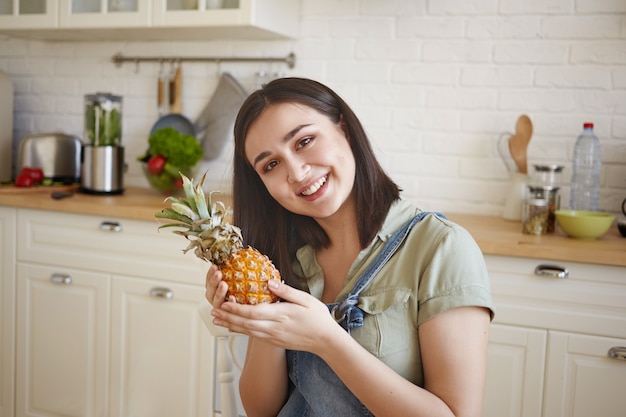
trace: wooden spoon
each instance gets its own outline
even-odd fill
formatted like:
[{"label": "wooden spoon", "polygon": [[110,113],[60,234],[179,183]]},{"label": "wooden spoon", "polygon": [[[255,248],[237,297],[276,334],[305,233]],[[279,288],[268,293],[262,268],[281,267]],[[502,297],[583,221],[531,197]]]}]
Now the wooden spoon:
[{"label": "wooden spoon", "polygon": [[175,74],[170,84],[170,113],[179,114],[183,114],[182,103],[182,69],[180,63],[176,69]]},{"label": "wooden spoon", "polygon": [[520,173],[527,174],[527,148],[531,138],[533,129],[532,123],[530,119],[527,115],[521,115],[516,122],[516,133],[509,139],[509,149],[512,157]]}]

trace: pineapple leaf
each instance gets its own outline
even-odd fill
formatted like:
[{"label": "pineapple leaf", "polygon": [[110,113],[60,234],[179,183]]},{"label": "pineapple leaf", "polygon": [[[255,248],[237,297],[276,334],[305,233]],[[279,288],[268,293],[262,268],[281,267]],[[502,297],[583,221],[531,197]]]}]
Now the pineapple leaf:
[{"label": "pineapple leaf", "polygon": [[194,200],[195,194],[193,184],[191,180],[187,177],[184,174],[180,173],[183,181],[183,189],[185,194],[187,198],[185,200],[190,207],[193,211],[198,212],[197,207]]},{"label": "pineapple leaf", "polygon": [[179,214],[187,217],[193,221],[195,221],[199,219],[199,218],[198,214],[191,209],[188,205],[179,203],[172,203],[171,206],[172,210],[173,210]]},{"label": "pineapple leaf", "polygon": [[155,213],[155,217],[161,219],[165,219],[177,221],[190,225],[192,224],[193,220],[185,215],[180,214],[171,208],[165,208],[160,212]]}]

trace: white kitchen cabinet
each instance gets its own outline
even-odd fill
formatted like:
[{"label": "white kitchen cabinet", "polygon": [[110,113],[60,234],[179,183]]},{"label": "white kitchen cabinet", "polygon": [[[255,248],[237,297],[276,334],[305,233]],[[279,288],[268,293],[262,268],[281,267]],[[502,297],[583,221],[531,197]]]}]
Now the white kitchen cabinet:
[{"label": "white kitchen cabinet", "polygon": [[186,241],[168,231],[158,232],[156,222],[108,218],[18,208],[17,213],[17,258],[17,321],[16,416],[120,416],[138,415],[161,416],[181,415],[192,416],[208,416],[213,408],[213,382],[214,340],[200,318],[199,309],[204,299],[204,278],[207,264],[182,253]]},{"label": "white kitchen cabinet", "polygon": [[108,368],[109,275],[73,269],[18,263],[17,308],[16,416],[57,416],[86,417],[106,415]]},{"label": "white kitchen cabinet", "polygon": [[[247,39],[272,39],[291,38],[297,36],[299,17],[299,0],[74,0],[11,0],[0,12],[0,33],[18,37],[46,40],[93,40],[168,40]],[[36,7],[26,13],[23,5],[36,3]]]},{"label": "white kitchen cabinet", "polygon": [[14,385],[15,325],[15,306],[16,230],[16,208],[0,207],[0,417],[12,417],[14,413]]},{"label": "white kitchen cabinet", "polygon": [[[488,382],[485,397],[485,416],[512,416],[577,417],[593,415],[608,417],[622,417],[626,408],[626,397],[621,395],[626,377],[626,360],[609,358],[608,353],[612,347],[626,347],[626,268],[618,267],[489,255],[485,257],[490,272],[493,295],[496,306],[496,316],[490,337]],[[535,273],[536,267],[543,271],[568,270],[567,279]]]},{"label": "white kitchen cabinet", "polygon": [[143,27],[150,26],[151,22],[150,15],[153,1],[149,0],[59,0],[59,28],[90,28]]},{"label": "white kitchen cabinet", "polygon": [[0,2],[0,30],[8,30],[15,29],[19,30],[26,29],[46,29],[58,27],[59,21],[59,0],[4,0]]},{"label": "white kitchen cabinet", "polygon": [[483,417],[536,417],[541,415],[547,334],[546,330],[533,329],[493,324],[490,329],[488,352],[488,359],[487,380],[485,390],[485,402],[483,410]]},{"label": "white kitchen cabinet", "polygon": [[17,243],[19,260],[65,267],[72,267],[118,274],[144,277],[169,281],[194,284],[203,286],[207,263],[198,259],[191,253],[183,254],[182,250],[186,245],[185,240],[168,230],[159,231],[157,222],[61,213],[40,210],[20,209],[18,213],[19,238]]},{"label": "white kitchen cabinet", "polygon": [[623,392],[626,381],[626,356],[621,356],[621,359],[608,357],[609,350],[619,351],[622,355],[626,355],[626,338],[619,339],[559,332],[554,331],[549,334],[549,354],[547,360],[544,416],[559,417],[584,417],[588,416],[623,417],[626,412],[626,397]]},{"label": "white kitchen cabinet", "polygon": [[117,276],[113,278],[112,295],[112,332],[111,379],[110,388],[111,398],[110,415],[114,417],[137,416],[169,417],[174,416],[205,417],[210,415],[212,409],[213,341],[198,313],[198,307],[204,296],[204,287]]}]

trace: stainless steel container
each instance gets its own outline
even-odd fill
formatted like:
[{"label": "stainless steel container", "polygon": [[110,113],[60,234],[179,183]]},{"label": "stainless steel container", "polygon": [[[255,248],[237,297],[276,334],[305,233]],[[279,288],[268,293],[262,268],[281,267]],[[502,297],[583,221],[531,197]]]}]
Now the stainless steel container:
[{"label": "stainless steel container", "polygon": [[81,180],[80,191],[91,194],[120,194],[124,192],[123,178],[125,169],[124,154],[124,148],[119,146],[93,146],[87,145],[83,147],[81,155]]},{"label": "stainless steel container", "polygon": [[44,177],[52,179],[56,181],[73,182],[77,182],[80,175],[80,167],[81,141],[77,136],[60,133],[41,133],[27,135],[21,138],[18,147],[18,157],[16,163],[16,172],[19,173],[23,167],[41,168],[44,173]]}]

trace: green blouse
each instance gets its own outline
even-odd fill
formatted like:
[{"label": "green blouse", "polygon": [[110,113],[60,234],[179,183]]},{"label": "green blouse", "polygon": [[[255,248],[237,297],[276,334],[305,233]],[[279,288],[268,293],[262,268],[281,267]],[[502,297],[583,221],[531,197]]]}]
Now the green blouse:
[{"label": "green blouse", "polygon": [[[464,306],[478,306],[488,308],[493,319],[494,309],[490,291],[489,279],[483,256],[475,241],[467,231],[458,225],[433,214],[417,223],[400,248],[362,293],[357,304],[365,313],[364,326],[352,330],[351,334],[360,344],[406,379],[423,387],[423,373],[419,344],[418,325],[449,309]],[[360,252],[350,268],[343,288],[335,301],[343,301],[360,276],[374,259],[390,236],[420,211],[408,202],[401,199],[392,206],[381,230],[371,244]],[[312,247],[304,246],[296,253],[297,260],[294,266],[296,274],[307,277],[299,286],[320,300],[323,290],[323,272],[318,264]]]}]

